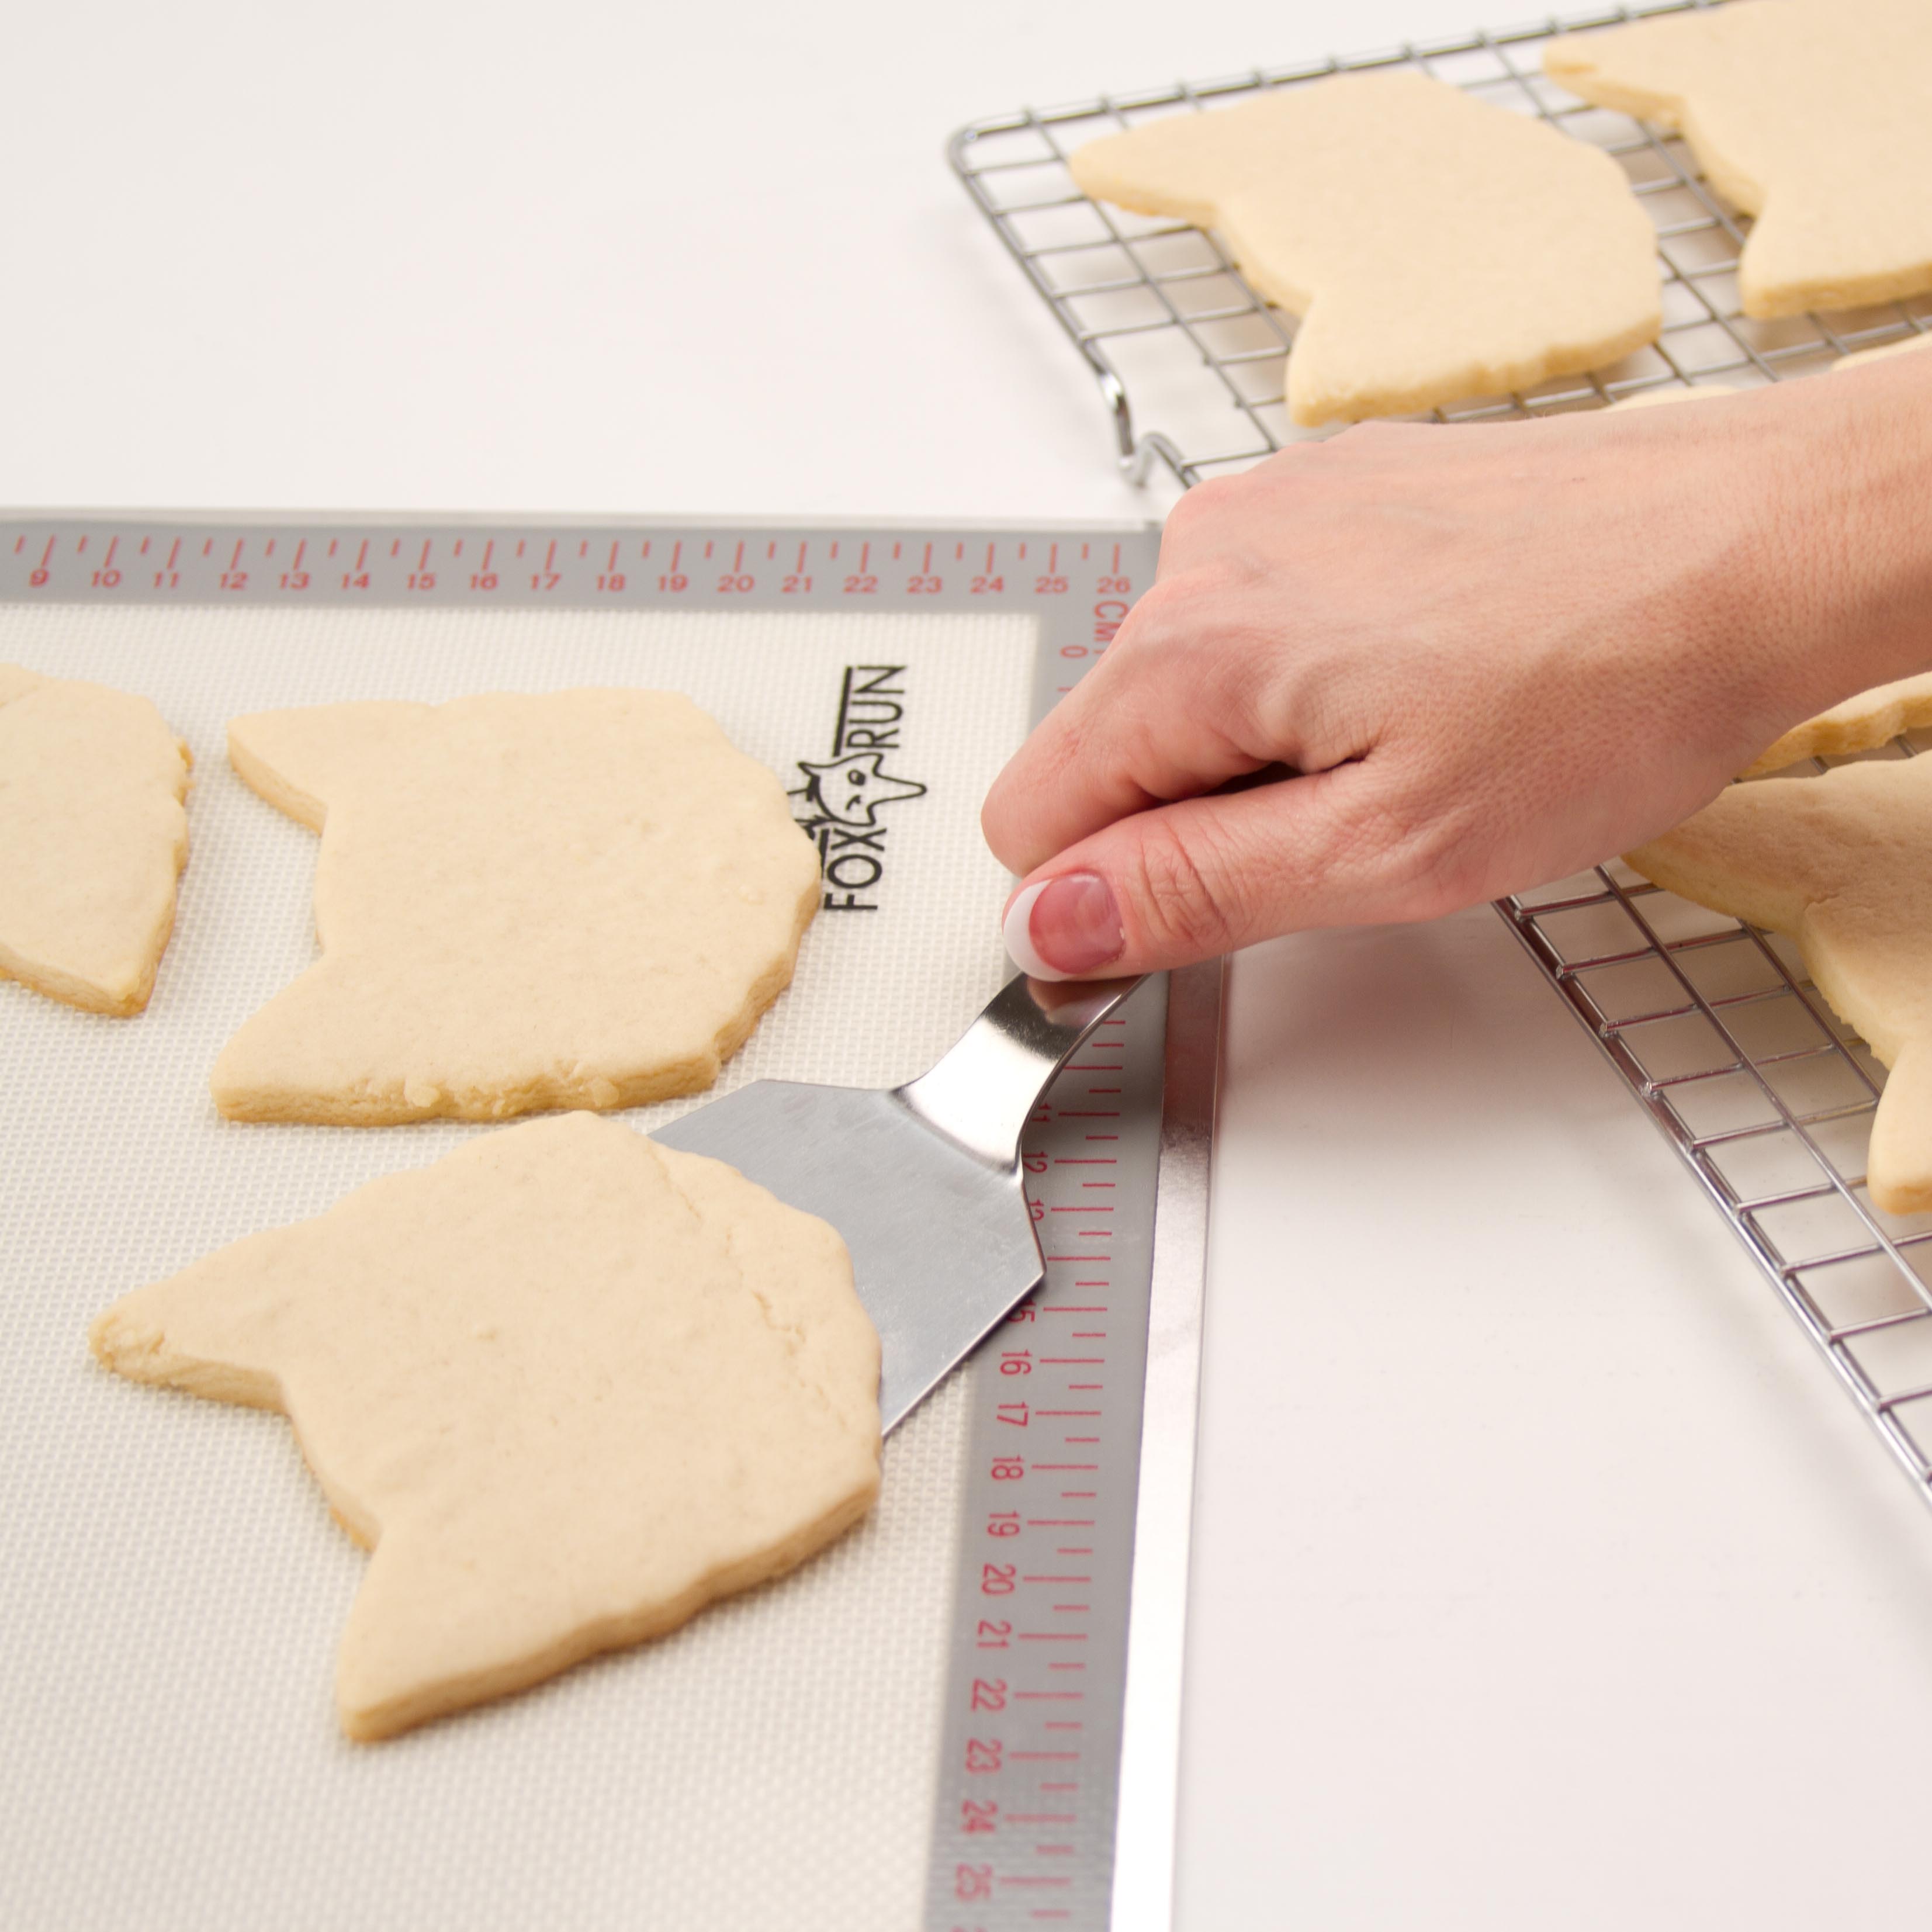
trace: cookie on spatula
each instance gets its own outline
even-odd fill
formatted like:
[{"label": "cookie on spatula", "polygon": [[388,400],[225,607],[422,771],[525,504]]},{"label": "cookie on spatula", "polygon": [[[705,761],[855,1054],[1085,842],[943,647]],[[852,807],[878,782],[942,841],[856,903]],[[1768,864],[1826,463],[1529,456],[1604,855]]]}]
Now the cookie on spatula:
[{"label": "cookie on spatula", "polygon": [[1900,1214],[1932,1210],[1932,757],[1847,764],[1818,777],[1769,779],[1730,787],[1712,804],[1671,832],[1624,855],[1628,863],[1658,885],[1701,905],[1795,938],[1818,988],[1891,1070],[1873,1125],[1867,1164],[1870,1194],[1880,1209]]}]

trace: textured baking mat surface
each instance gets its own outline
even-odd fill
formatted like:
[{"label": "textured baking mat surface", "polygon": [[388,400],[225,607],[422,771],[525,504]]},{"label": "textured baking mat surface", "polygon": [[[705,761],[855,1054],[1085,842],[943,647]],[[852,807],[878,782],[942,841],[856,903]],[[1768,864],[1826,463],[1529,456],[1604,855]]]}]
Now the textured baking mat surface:
[{"label": "textured baking mat surface", "polygon": [[[250,1232],[316,1214],[366,1179],[429,1162],[488,1128],[443,1123],[378,1130],[223,1124],[206,1086],[214,1054],[237,1025],[314,956],[310,895],[318,841],[243,788],[222,754],[227,718],[269,706],[616,682],[682,689],[718,718],[736,745],[799,784],[798,760],[828,758],[847,666],[902,664],[899,741],[885,769],[926,789],[890,807],[875,912],[821,913],[804,941],[797,976],[716,1090],[763,1076],[882,1084],[916,1072],[946,1047],[1002,976],[996,917],[1006,883],[976,832],[978,800],[1024,730],[1036,630],[1030,619],[958,616],[256,610],[0,607],[0,658],[148,694],[195,754],[189,859],[176,930],[147,1014],[128,1022],[85,1016],[0,981],[0,1922],[10,1927],[260,1928],[895,1928],[916,1922],[932,1795],[964,1412],[956,1378],[888,1442],[882,1500],[869,1521],[791,1577],[711,1609],[668,1640],[584,1665],[524,1696],[370,1748],[338,1736],[331,1694],[336,1639],[366,1560],[334,1525],[281,1418],[121,1382],[91,1363],[86,1324],[117,1295]],[[691,1101],[622,1116],[646,1128]]]}]

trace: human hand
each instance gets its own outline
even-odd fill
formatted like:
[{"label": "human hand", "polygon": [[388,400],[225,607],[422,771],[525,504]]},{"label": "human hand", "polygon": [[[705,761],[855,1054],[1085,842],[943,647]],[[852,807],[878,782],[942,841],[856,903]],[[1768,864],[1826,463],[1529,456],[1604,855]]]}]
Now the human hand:
[{"label": "human hand", "polygon": [[[1932,665],[1932,356],[1900,358],[1833,383],[1804,382],[1686,407],[1468,428],[1371,424],[1190,491],[1168,520],[1157,575],[1098,664],[1043,722],[994,785],[982,820],[993,851],[1024,880],[1010,906],[1009,944],[1023,966],[1061,977],[1158,970],[1310,926],[1424,919],[1575,872],[1663,832],[1699,808],[1786,728],[1858,689]],[[1277,761],[1303,775],[1230,794],[1204,795]]]}]

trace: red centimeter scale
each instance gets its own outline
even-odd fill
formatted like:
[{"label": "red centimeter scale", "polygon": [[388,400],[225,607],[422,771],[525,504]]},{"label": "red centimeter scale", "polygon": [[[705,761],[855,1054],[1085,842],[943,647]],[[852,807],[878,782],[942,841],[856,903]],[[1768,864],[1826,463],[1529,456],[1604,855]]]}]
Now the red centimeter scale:
[{"label": "red centimeter scale", "polygon": [[768,532],[518,530],[511,524],[490,528],[212,528],[193,517],[120,518],[109,513],[70,524],[28,518],[0,554],[0,596],[142,603],[220,602],[397,604],[728,608],[740,598],[763,606],[893,609],[1033,609],[1047,615],[1050,653],[1065,669],[1053,692],[1062,696],[1112,639],[1132,604],[1133,542],[1098,533],[1088,536]]},{"label": "red centimeter scale", "polygon": [[[25,587],[56,590],[218,591],[231,595],[383,592],[490,595],[509,590],[572,602],[574,595],[727,597],[776,590],[781,596],[896,598],[943,595],[950,580],[974,596],[1064,596],[1072,587],[1067,572],[1112,549],[1094,588],[1102,596],[1129,595],[1119,543],[1107,540],[656,536],[494,536],[312,534],[121,534],[83,530],[16,534],[11,552],[26,565]],[[69,573],[61,565],[84,560],[84,568]]]},{"label": "red centimeter scale", "polygon": [[[1043,1288],[1010,1313],[986,1350],[997,1358],[999,1381],[982,1380],[999,1434],[1012,1430],[1011,1450],[996,1442],[985,1474],[1012,1490],[1011,1505],[985,1507],[974,1647],[981,1665],[966,1692],[972,1718],[959,1764],[968,1786],[984,1778],[984,1796],[960,1796],[949,1888],[959,1926],[977,1926],[974,1906],[993,1906],[1002,1922],[1067,1923],[1088,1916],[1064,1898],[1083,1883],[1070,1862],[1092,1852],[1096,1815],[1112,1813],[1116,1726],[1109,1724],[1097,1780],[1088,1778],[1093,1703],[1118,1697],[1111,1676],[1123,1608],[1096,1572],[1110,1529],[1102,1518],[1108,1498],[1103,1438],[1109,1394],[1109,1328],[1115,1221],[1132,1207],[1118,1200],[1126,1021],[1109,1018],[1064,1071],[1028,1127],[1052,1127],[1048,1146],[1023,1152],[1029,1202],[1048,1265]],[[1136,1374],[1119,1399],[1138,1402]]]}]

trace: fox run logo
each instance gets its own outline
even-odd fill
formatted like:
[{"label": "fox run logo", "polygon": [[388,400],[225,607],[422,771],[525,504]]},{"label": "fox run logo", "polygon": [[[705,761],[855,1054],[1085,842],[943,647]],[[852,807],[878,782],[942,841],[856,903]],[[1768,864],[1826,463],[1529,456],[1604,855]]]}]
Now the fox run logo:
[{"label": "fox run logo", "polygon": [[904,664],[848,665],[844,673],[830,758],[823,762],[797,761],[806,782],[791,791],[796,820],[818,846],[825,886],[823,907],[826,911],[869,911],[880,909],[876,894],[885,873],[888,826],[878,815],[882,806],[925,795],[926,785],[890,774],[884,768],[888,755],[898,750],[904,704]]}]

